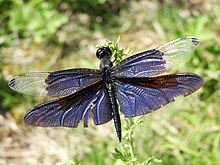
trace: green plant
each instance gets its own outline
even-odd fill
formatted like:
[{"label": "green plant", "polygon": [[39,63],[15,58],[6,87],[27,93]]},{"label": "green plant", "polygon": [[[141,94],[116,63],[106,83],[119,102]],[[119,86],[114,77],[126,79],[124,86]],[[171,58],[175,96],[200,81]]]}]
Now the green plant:
[{"label": "green plant", "polygon": [[26,2],[22,0],[14,0],[7,3],[3,1],[0,4],[1,5],[9,9],[3,13],[1,17],[2,22],[1,24],[4,28],[0,30],[0,34],[3,35],[2,39],[0,44],[8,44],[14,40],[19,39],[30,39],[35,42],[39,43],[47,41],[52,38],[54,38],[58,29],[69,20],[64,14],[59,13],[56,9],[56,2],[52,3],[47,1],[39,0],[33,0]]}]

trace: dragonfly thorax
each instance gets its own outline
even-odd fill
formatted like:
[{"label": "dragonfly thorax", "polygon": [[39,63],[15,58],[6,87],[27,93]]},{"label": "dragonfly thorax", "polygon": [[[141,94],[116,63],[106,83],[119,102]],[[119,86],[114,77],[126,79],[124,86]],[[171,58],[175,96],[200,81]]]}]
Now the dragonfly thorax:
[{"label": "dragonfly thorax", "polygon": [[105,83],[110,83],[111,81],[111,69],[113,65],[113,64],[109,58],[107,57],[105,57],[101,59],[100,68],[100,69],[102,73],[102,78]]},{"label": "dragonfly thorax", "polygon": [[100,68],[102,72],[103,71],[107,69],[112,67],[113,65],[113,64],[110,59],[109,57],[103,56],[105,57],[101,58]]},{"label": "dragonfly thorax", "polygon": [[99,48],[96,53],[97,59],[98,57],[101,61],[100,65],[100,69],[102,73],[102,78],[105,83],[110,83],[111,81],[111,73],[110,69],[112,68],[113,64],[110,58],[112,54],[111,50],[109,49],[111,48],[105,47],[101,47],[103,48]]}]

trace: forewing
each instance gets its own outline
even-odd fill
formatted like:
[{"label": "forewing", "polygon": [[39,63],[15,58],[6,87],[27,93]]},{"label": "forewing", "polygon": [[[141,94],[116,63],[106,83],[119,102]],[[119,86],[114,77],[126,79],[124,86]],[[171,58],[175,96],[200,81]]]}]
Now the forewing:
[{"label": "forewing", "polygon": [[113,71],[114,74],[119,77],[142,77],[153,76],[164,72],[170,69],[176,65],[184,61],[189,55],[193,53],[199,43],[198,39],[194,37],[190,36],[186,36],[186,37],[179,38],[164,44],[159,47],[155,49],[149,50],[132,56],[122,61],[117,65],[115,67]]},{"label": "forewing", "polygon": [[103,86],[102,81],[98,82],[93,84],[83,89],[68,96],[45,103],[37,106],[32,109],[25,114],[24,121],[26,124],[44,127],[57,127],[61,126],[66,127],[77,127],[80,121],[83,121],[85,128],[88,124],[89,115],[91,111],[94,115],[94,124],[102,124],[107,122],[111,120],[112,118],[111,110],[110,105]]},{"label": "forewing", "polygon": [[84,69],[72,69],[68,70],[65,70],[53,72],[34,72],[22,74],[16,76],[9,81],[9,87],[18,92],[26,94],[42,96],[51,96],[49,97],[63,96],[67,95],[81,88],[91,84],[101,79],[100,76],[100,71],[96,70]]},{"label": "forewing", "polygon": [[200,88],[204,83],[203,79],[196,74],[186,73],[180,74],[173,74],[155,77],[143,78],[118,78],[116,82],[117,97],[119,101],[120,105],[120,109],[123,114],[127,117],[131,117],[136,116],[143,115],[152,111],[152,110],[156,110],[165,105],[175,100],[174,98],[181,95],[186,96],[194,92]]}]

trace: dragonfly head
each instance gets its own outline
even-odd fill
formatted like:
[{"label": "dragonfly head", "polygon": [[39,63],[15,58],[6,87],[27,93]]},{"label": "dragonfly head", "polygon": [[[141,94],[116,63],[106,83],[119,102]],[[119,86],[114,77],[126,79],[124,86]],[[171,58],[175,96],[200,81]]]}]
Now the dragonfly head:
[{"label": "dragonfly head", "polygon": [[104,57],[110,58],[112,54],[112,52],[110,48],[108,47],[102,47],[98,49],[96,53],[96,57],[100,59],[102,59]]}]

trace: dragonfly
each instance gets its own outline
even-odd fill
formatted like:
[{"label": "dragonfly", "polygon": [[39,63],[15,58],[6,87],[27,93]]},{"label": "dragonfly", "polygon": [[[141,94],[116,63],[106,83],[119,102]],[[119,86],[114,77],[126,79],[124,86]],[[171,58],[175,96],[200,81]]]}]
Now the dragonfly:
[{"label": "dragonfly", "polygon": [[111,59],[112,55],[112,50],[108,47],[101,47],[96,51],[96,56],[100,61],[100,69],[94,69],[80,68],[63,70],[51,72],[33,72],[20,74],[11,79],[8,84],[10,88],[18,92],[37,96],[58,97],[53,100],[38,105],[27,111],[24,117],[24,123],[35,126],[46,127],[77,127],[81,121],[84,127],[88,127],[88,121],[91,115],[95,125],[100,125],[108,122],[113,119],[117,136],[120,142],[122,138],[122,129],[119,111],[127,118],[144,115],[160,108],[175,100],[176,96],[187,96],[193,93],[203,86],[204,81],[199,75],[191,73],[165,74],[164,73],[185,60],[191,55],[199,44],[199,40],[192,36],[185,36],[166,43],[154,49],[148,50],[131,56],[114,65]]}]

